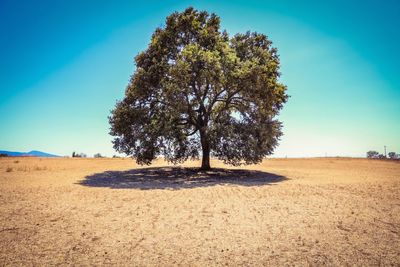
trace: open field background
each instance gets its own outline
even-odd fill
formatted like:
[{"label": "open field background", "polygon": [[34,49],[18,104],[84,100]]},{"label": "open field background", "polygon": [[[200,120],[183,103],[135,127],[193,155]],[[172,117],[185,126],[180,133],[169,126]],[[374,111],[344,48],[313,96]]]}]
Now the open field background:
[{"label": "open field background", "polygon": [[[129,265],[249,265],[253,266],[269,264],[327,265],[400,265],[400,164],[395,162],[363,159],[330,158],[310,159],[269,159],[258,165],[244,167],[252,171],[231,171],[227,173],[219,171],[209,174],[195,174],[189,169],[156,168],[167,164],[159,160],[147,170],[137,167],[131,159],[23,158],[2,158],[0,162],[0,265],[83,265],[106,264]],[[198,166],[199,162],[189,162],[183,166]],[[215,160],[212,166],[227,167]]]}]

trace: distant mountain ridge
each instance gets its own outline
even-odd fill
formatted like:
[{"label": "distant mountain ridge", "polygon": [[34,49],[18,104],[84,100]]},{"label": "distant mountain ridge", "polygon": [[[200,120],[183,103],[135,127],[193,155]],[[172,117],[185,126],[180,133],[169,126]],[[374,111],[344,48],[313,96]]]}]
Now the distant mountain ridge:
[{"label": "distant mountain ridge", "polygon": [[29,152],[20,152],[6,151],[0,150],[0,154],[5,154],[9,156],[20,157],[28,156],[43,157],[60,157],[60,156],[44,152],[35,150],[33,150]]}]

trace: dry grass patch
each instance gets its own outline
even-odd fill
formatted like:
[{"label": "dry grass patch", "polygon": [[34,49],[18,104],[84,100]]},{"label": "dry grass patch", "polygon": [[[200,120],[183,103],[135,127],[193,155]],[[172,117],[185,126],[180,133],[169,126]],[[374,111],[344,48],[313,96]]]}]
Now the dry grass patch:
[{"label": "dry grass patch", "polygon": [[[221,168],[209,173],[200,173],[193,169],[200,162],[189,162],[173,169],[161,160],[148,168],[139,167],[130,159],[51,159],[21,158],[19,165],[13,165],[14,159],[1,158],[0,163],[0,260],[0,265],[132,265],[136,266],[177,265],[191,266],[226,265],[236,266],[245,265],[334,265],[400,265],[400,164],[392,162],[361,159],[273,159],[244,168],[222,169],[227,167],[220,162],[212,161],[213,166]],[[18,167],[27,168],[23,170],[18,171]],[[7,173],[7,168],[14,169]]]}]

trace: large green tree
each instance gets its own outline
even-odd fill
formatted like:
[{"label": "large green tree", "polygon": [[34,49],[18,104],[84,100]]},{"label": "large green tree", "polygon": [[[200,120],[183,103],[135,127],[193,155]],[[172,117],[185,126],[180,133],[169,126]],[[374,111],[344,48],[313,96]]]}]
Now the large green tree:
[{"label": "large green tree", "polygon": [[271,42],[264,34],[254,33],[237,34],[230,38],[226,31],[220,30],[220,19],[217,15],[189,8],[181,13],[176,12],[167,17],[165,26],[155,30],[148,48],[135,57],[136,69],[126,89],[125,98],[117,103],[109,118],[111,126],[111,135],[115,136],[113,143],[116,150],[136,158],[138,164],[149,164],[158,156],[163,155],[169,162],[178,163],[191,158],[199,158],[202,151],[202,169],[210,169],[210,155],[232,165],[258,163],[267,155],[271,154],[276,146],[281,135],[281,124],[276,117],[287,99],[286,86],[279,82],[279,57]]}]

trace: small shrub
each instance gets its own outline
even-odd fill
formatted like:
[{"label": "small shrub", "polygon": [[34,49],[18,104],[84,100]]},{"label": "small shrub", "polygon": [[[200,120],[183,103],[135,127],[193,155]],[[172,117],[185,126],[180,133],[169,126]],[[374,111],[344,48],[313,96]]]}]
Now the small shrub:
[{"label": "small shrub", "polygon": [[43,170],[47,170],[47,167],[43,166],[45,167],[36,166],[35,165],[34,170],[39,171]]},{"label": "small shrub", "polygon": [[367,154],[367,158],[373,158],[371,159],[378,158],[379,158],[379,152],[375,151],[368,151]]},{"label": "small shrub", "polygon": [[21,167],[23,166],[20,167],[16,170],[20,171],[24,171],[24,172],[28,171],[26,166]]},{"label": "small shrub", "polygon": [[17,160],[13,162],[16,163],[16,164],[20,162]]},{"label": "small shrub", "polygon": [[389,152],[388,155],[390,159],[398,159],[399,157],[398,158],[399,155],[394,152]]},{"label": "small shrub", "polygon": [[13,170],[13,168],[11,167],[7,167],[6,172],[12,172]]}]

